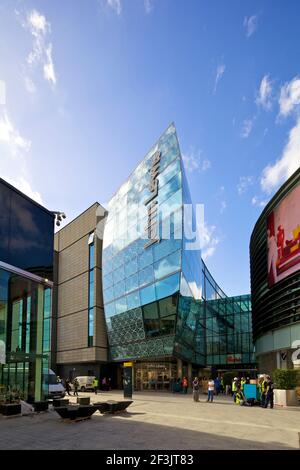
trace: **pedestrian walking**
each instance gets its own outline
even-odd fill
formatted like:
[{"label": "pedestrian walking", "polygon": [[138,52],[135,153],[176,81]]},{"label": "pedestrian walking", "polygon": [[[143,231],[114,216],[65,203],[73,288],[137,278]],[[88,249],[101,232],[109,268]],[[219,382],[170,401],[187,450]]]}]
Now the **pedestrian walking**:
[{"label": "pedestrian walking", "polygon": [[93,386],[94,391],[95,395],[97,395],[99,383],[98,379],[95,377],[93,380],[92,386]]},{"label": "pedestrian walking", "polygon": [[188,382],[187,377],[184,377],[182,381],[182,386],[184,395],[185,394],[187,394],[188,386]]},{"label": "pedestrian walking", "polygon": [[214,395],[214,391],[215,385],[214,380],[211,378],[210,377],[208,384],[208,393],[207,402],[213,402]]},{"label": "pedestrian walking", "polygon": [[66,379],[65,383],[66,391],[69,397],[70,395],[71,397],[70,390],[71,390],[70,381],[69,379]]},{"label": "pedestrian walking", "polygon": [[74,396],[78,396],[76,397],[80,396],[78,394],[78,392],[79,383],[76,377],[73,382],[74,388]]},{"label": "pedestrian walking", "polygon": [[267,396],[267,376],[264,376],[262,380],[260,385],[261,391],[261,405],[264,409],[265,405]]},{"label": "pedestrian walking", "polygon": [[199,401],[199,397],[200,387],[199,381],[197,377],[195,377],[192,383],[193,389],[193,399],[196,403],[197,402]]},{"label": "pedestrian walking", "polygon": [[274,386],[270,376],[267,376],[266,387],[266,392],[265,399],[264,408],[267,408],[270,403],[270,408],[273,409],[274,403]]}]

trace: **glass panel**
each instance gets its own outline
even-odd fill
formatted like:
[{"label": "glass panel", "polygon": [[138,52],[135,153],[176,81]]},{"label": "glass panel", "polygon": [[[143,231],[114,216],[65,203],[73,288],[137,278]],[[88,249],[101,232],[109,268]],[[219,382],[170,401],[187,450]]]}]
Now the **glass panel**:
[{"label": "glass panel", "polygon": [[92,245],[89,245],[89,269],[93,269],[94,267],[94,244],[90,244]]},{"label": "glass panel", "polygon": [[169,296],[173,294],[177,291],[179,291],[179,273],[176,274],[171,276],[170,276],[155,283],[155,284],[157,299],[160,299]]},{"label": "glass panel", "polygon": [[175,332],[176,314],[169,316],[161,319],[161,334],[164,335],[168,334],[172,334]]},{"label": "glass panel", "polygon": [[180,263],[181,255],[180,251],[178,251],[162,259],[154,264],[154,268],[155,280],[157,280],[170,274],[180,269]]},{"label": "glass panel", "polygon": [[132,309],[140,306],[140,303],[139,292],[137,291],[131,294],[127,295],[127,305],[128,309]]},{"label": "glass panel", "polygon": [[160,317],[162,317],[176,314],[177,310],[177,302],[178,296],[176,293],[175,295],[159,300],[159,307]]},{"label": "glass panel", "polygon": [[154,277],[153,266],[151,265],[139,272],[139,285],[141,286],[152,283],[154,281]]},{"label": "glass panel", "polygon": [[115,301],[116,313],[122,313],[126,311],[127,310],[127,306],[126,297],[121,297],[123,298],[120,298]]},{"label": "glass panel", "polygon": [[149,286],[142,289],[140,289],[141,303],[141,305],[144,305],[152,302],[156,300],[155,292],[155,288],[153,284]]},{"label": "glass panel", "polygon": [[125,282],[124,280],[115,285],[114,288],[114,297],[117,298],[125,295]]},{"label": "glass panel", "polygon": [[126,279],[126,292],[129,292],[138,288],[138,276],[139,275],[135,274],[127,278]]}]

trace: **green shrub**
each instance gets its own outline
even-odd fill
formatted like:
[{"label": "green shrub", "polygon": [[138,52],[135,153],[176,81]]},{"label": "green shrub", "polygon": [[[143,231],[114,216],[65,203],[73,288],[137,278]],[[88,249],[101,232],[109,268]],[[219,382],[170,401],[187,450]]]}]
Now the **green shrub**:
[{"label": "green shrub", "polygon": [[290,390],[294,389],[297,385],[298,377],[298,372],[297,370],[289,369],[276,369],[273,374],[274,388],[279,389],[286,390]]}]

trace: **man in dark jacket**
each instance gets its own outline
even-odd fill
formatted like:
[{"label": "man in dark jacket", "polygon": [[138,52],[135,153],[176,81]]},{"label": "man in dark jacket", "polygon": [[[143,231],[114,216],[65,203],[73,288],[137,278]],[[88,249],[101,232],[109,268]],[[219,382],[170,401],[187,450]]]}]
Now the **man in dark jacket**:
[{"label": "man in dark jacket", "polygon": [[268,408],[268,404],[270,404],[270,408],[272,409],[274,405],[274,388],[273,383],[270,377],[271,376],[267,376],[266,387],[266,392],[265,399],[264,408]]}]

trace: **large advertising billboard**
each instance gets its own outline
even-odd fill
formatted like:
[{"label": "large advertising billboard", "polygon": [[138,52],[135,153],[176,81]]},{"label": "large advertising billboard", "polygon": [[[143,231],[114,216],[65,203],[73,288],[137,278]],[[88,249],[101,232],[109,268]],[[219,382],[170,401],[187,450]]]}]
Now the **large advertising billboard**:
[{"label": "large advertising billboard", "polygon": [[267,221],[268,243],[268,282],[270,287],[276,283],[284,279],[288,276],[300,270],[300,184],[288,194],[268,217]]}]

